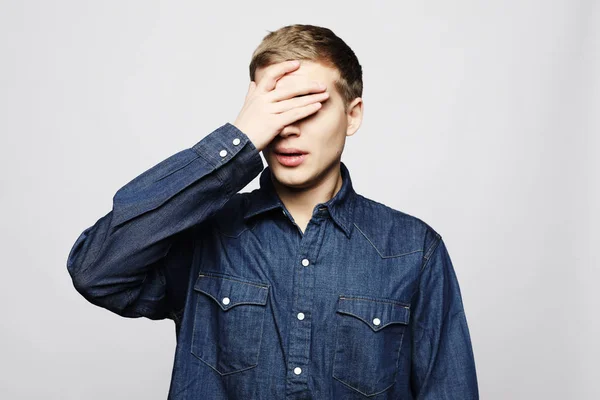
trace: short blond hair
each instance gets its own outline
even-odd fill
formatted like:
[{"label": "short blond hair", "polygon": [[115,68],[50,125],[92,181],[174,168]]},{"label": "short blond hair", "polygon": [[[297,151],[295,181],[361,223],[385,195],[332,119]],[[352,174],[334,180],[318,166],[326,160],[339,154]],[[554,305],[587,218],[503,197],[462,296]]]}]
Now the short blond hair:
[{"label": "short blond hair", "polygon": [[255,74],[257,69],[276,63],[296,59],[317,62],[328,67],[334,68],[338,71],[340,78],[335,81],[335,87],[342,98],[346,111],[351,101],[358,97],[362,97],[363,86],[362,77],[362,68],[353,50],[340,38],[327,28],[313,25],[295,24],[282,27],[275,31],[269,31],[262,41],[253,53],[249,68],[250,79],[255,81]]}]

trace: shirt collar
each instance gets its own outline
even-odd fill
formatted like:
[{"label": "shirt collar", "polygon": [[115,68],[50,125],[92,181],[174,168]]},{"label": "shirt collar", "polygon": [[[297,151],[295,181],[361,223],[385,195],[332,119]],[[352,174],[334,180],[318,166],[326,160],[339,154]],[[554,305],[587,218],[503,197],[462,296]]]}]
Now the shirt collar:
[{"label": "shirt collar", "polygon": [[[317,204],[321,208],[326,207],[333,220],[344,232],[349,239],[353,226],[353,215],[356,196],[356,192],[354,191],[349,171],[344,163],[340,161],[340,167],[342,178],[342,186],[335,196],[326,202]],[[250,197],[250,202],[244,214],[244,219],[263,213],[276,208],[284,209],[284,205],[277,194],[271,179],[271,168],[267,166],[262,172],[259,179],[260,183],[260,189],[253,191]]]}]

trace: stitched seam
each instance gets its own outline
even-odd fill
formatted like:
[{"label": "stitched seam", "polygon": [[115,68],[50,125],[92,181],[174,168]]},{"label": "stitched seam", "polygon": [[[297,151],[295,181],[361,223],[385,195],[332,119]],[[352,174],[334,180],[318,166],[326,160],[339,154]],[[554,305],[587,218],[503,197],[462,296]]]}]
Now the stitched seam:
[{"label": "stitched seam", "polygon": [[356,223],[354,223],[354,225],[361,233],[376,251],[382,259],[393,258],[404,256],[415,253],[422,252],[424,251],[422,250],[417,250],[411,251],[404,253],[402,253],[395,255],[386,256],[382,254],[374,244],[362,230],[358,227]]},{"label": "stitched seam", "polygon": [[387,390],[395,384],[395,382],[394,382],[387,387],[378,392],[371,394],[367,394],[354,387],[347,383],[343,381],[339,378],[335,376],[332,377],[337,380],[341,383],[353,390],[367,397],[371,397],[386,391]]},{"label": "stitched seam", "polygon": [[257,305],[264,306],[266,303],[266,298],[264,303],[260,302],[244,301],[236,302],[231,305],[227,307],[223,307],[223,306],[219,300],[209,293],[203,290],[197,290],[202,293],[203,293],[214,300],[224,311],[226,311],[236,306],[241,305]]},{"label": "stitched seam", "polygon": [[435,248],[439,242],[441,238],[441,236],[440,235],[436,233],[436,239],[430,246],[424,254],[424,257],[427,261],[430,257],[434,250],[434,246]]},{"label": "stitched seam", "polygon": [[260,284],[248,281],[246,281],[239,279],[232,278],[224,274],[223,275],[206,271],[201,271],[203,272],[199,273],[198,277],[202,276],[215,277],[237,282],[246,284],[262,288],[267,289],[271,286],[267,284]]},{"label": "stitched seam", "polygon": [[339,313],[342,314],[353,316],[367,324],[372,330],[376,332],[392,324],[397,324],[408,325],[408,322],[405,322],[405,320],[393,320],[385,324],[380,327],[379,326],[374,328],[369,321],[365,320],[363,317],[347,311],[342,311],[338,310]]},{"label": "stitched seam", "polygon": [[205,161],[214,169],[219,160],[218,159],[208,158],[210,157],[206,155],[201,152],[194,147],[191,148]]},{"label": "stitched seam", "polygon": [[422,266],[420,272],[423,272],[424,270],[427,266],[432,257],[431,256],[435,251],[439,245],[441,241],[441,239],[437,239],[434,244],[431,245],[428,251],[429,255],[426,259],[424,256],[425,260],[425,261]]},{"label": "stitched seam", "polygon": [[410,304],[408,304],[401,302],[389,299],[377,299],[365,297],[357,296],[350,296],[340,295],[339,299],[350,300],[355,300],[353,299],[364,300],[374,302],[386,303],[390,304],[399,305],[403,307],[408,309],[410,308]]}]

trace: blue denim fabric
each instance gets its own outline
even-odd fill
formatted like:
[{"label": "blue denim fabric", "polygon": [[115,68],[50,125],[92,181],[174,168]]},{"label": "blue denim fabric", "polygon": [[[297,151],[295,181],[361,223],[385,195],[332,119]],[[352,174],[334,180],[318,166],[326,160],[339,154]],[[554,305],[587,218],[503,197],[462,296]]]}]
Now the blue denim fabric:
[{"label": "blue denim fabric", "polygon": [[[68,256],[67,267],[77,291],[90,302],[127,318],[173,319],[176,328],[177,344],[168,399],[375,399],[478,399],[478,388],[472,347],[459,287],[449,254],[441,236],[422,220],[355,193],[347,167],[341,162],[342,188],[331,200],[317,205],[303,234],[273,189],[269,167],[264,169],[260,154],[246,135],[228,122],[194,145],[160,162],[119,189],[113,199],[113,209],[78,236]],[[260,189],[238,193],[260,173]]]}]

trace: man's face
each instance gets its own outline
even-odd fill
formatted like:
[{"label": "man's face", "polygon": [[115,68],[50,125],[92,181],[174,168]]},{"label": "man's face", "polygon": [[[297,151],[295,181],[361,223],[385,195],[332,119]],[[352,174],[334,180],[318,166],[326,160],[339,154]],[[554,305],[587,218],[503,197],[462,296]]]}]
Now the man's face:
[{"label": "man's face", "polygon": [[[362,119],[362,100],[358,97],[351,104],[347,113],[344,108],[343,99],[334,86],[334,82],[339,76],[337,70],[315,62],[307,61],[301,61],[301,67],[279,79],[276,87],[297,84],[300,79],[325,83],[330,97],[322,103],[322,107],[315,113],[284,128],[263,150],[263,154],[276,180],[283,185],[297,189],[308,188],[319,184],[328,174],[337,173],[335,169],[339,164],[344,147],[346,136],[352,135],[358,128]],[[287,166],[278,160],[274,150],[278,148],[294,148],[307,153],[302,162],[296,166]],[[257,85],[264,73],[264,67],[256,70],[255,79]]]}]

